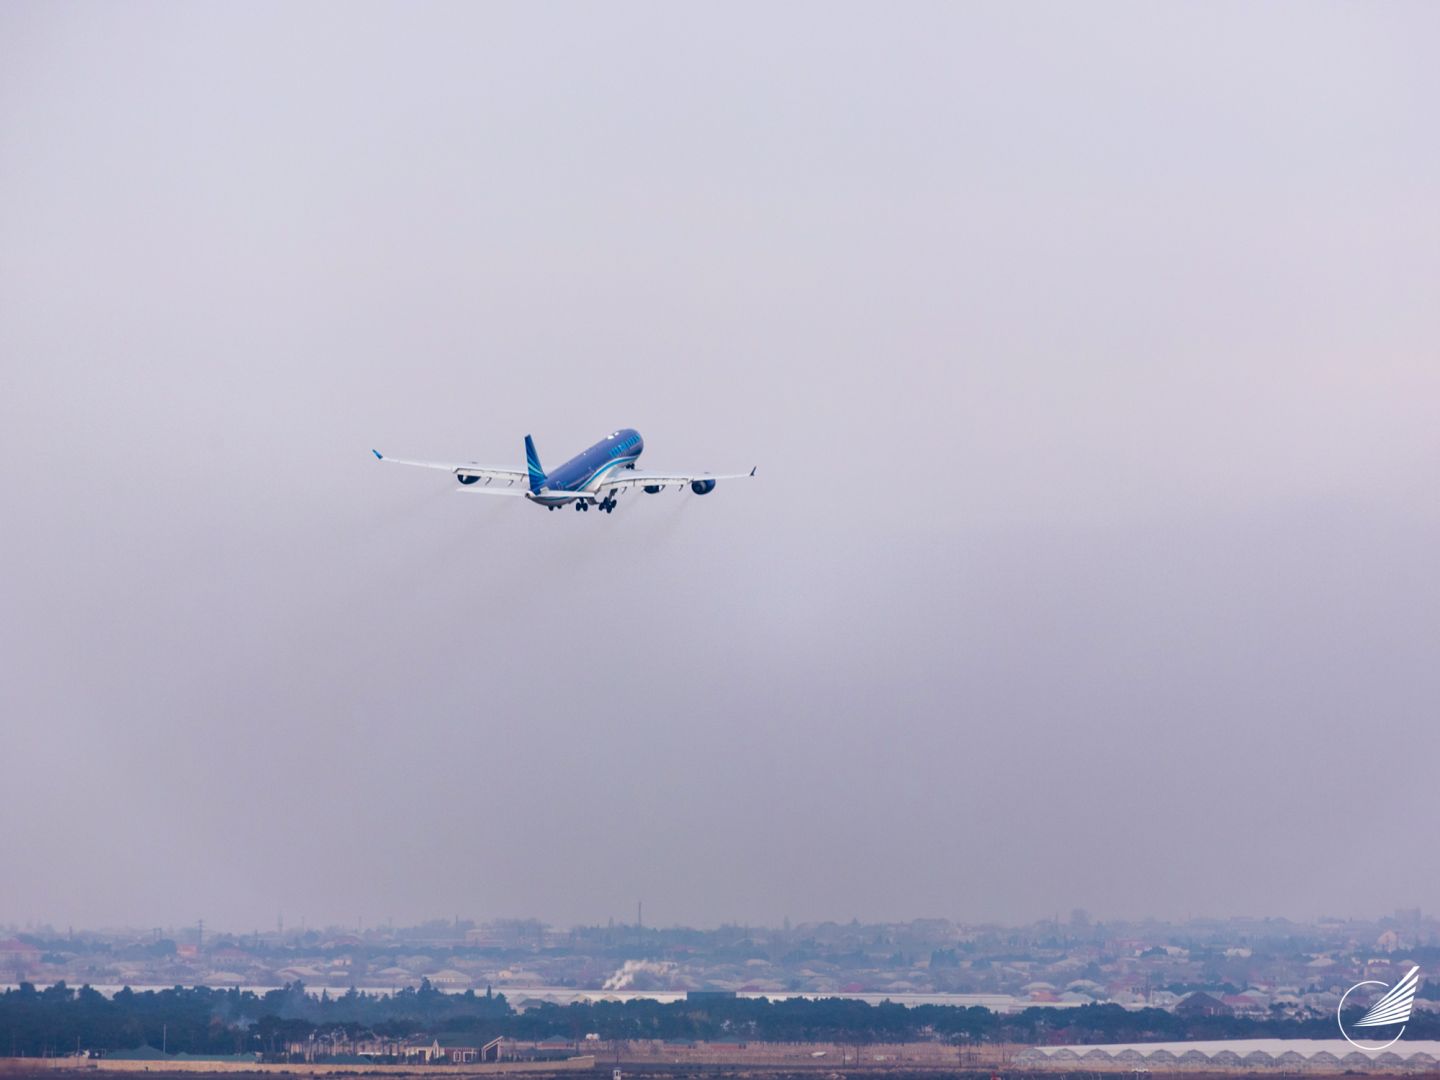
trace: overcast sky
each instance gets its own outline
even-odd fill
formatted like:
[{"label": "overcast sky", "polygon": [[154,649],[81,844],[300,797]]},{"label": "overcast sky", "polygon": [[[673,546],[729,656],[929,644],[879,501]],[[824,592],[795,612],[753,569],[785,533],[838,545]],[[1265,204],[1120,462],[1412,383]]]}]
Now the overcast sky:
[{"label": "overcast sky", "polygon": [[[825,4],[28,4],[0,7],[0,687],[0,922],[230,926],[533,915],[562,924],[632,918],[637,898],[654,924],[937,916],[1022,921],[1083,905],[1097,916],[1368,913],[1440,905],[1429,834],[1438,813],[1440,462],[1440,8],[1426,4]],[[551,467],[620,425],[644,433],[643,467],[760,472],[706,496],[628,496],[614,515],[563,513],[465,493],[445,474],[380,466],[368,453],[520,465],[527,431]]]}]

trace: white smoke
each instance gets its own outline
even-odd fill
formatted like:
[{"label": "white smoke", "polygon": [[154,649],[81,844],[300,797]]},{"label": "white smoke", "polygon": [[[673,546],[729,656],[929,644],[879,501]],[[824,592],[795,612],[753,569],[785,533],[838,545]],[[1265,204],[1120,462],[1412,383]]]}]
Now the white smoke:
[{"label": "white smoke", "polygon": [[603,986],[603,990],[612,991],[639,989],[644,990],[662,989],[668,986],[677,966],[670,962],[642,960],[627,960],[620,968],[607,979]]}]

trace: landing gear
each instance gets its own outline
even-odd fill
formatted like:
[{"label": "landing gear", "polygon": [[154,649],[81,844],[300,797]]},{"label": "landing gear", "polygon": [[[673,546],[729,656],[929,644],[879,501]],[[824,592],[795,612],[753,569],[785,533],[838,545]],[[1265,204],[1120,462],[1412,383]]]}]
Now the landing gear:
[{"label": "landing gear", "polygon": [[[594,501],[584,498],[578,498],[573,501],[574,509],[578,512],[587,512],[593,506],[603,512],[612,513],[617,505],[617,501],[614,495],[598,501]],[[550,509],[556,509],[553,505]]]}]

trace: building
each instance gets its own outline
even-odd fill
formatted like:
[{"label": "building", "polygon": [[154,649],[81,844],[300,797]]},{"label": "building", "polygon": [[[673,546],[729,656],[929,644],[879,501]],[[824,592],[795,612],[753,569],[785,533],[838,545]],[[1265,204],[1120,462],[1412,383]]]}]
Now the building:
[{"label": "building", "polygon": [[1397,1066],[1415,1069],[1431,1069],[1440,1059],[1440,1041],[1404,1040],[1380,1055],[1362,1053],[1343,1039],[1325,1040],[1303,1039],[1258,1039],[1100,1045],[1050,1046],[1030,1048],[1017,1055],[1016,1063],[1030,1067],[1056,1067],[1073,1070],[1078,1062],[1088,1067],[1122,1066],[1126,1072],[1138,1072],[1146,1066],[1244,1069],[1271,1068],[1393,1072]]},{"label": "building", "polygon": [[1186,1017],[1230,1017],[1234,1015],[1234,1009],[1219,999],[1203,991],[1198,991],[1188,995],[1177,1004],[1174,1011],[1178,1015]]}]

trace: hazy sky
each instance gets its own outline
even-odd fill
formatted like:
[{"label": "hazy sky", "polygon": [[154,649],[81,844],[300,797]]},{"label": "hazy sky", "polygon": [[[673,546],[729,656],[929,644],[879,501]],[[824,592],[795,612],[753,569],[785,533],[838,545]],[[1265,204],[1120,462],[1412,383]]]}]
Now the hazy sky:
[{"label": "hazy sky", "polygon": [[[1098,916],[1367,913],[1440,905],[1433,855],[1440,685],[1440,138],[1440,8],[1429,4],[825,4],[21,4],[0,7],[0,784],[0,920],[250,926],[533,914],[560,923],[631,917],[639,897],[654,924],[937,916],[1020,921],[1083,905]],[[559,513],[464,493],[446,475],[383,467],[368,453],[520,464],[527,431],[552,466],[619,425],[642,431],[647,467],[761,471],[706,496],[628,497],[614,515]]]}]

